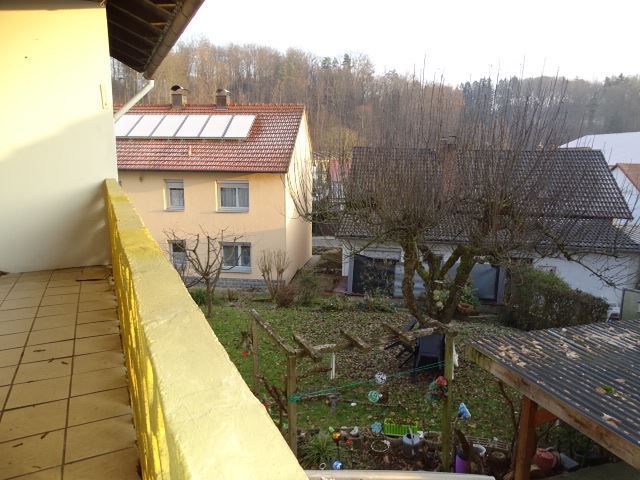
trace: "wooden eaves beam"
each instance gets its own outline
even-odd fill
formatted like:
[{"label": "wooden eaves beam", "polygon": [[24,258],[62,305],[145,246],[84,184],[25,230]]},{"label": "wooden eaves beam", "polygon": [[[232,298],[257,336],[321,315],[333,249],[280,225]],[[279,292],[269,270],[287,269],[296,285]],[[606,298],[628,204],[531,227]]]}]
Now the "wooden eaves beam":
[{"label": "wooden eaves beam", "polygon": [[523,394],[538,405],[607,449],[635,468],[640,470],[640,446],[633,444],[616,433],[583,414],[571,405],[560,400],[526,378],[510,370],[472,346],[468,346],[466,351],[467,357],[492,374],[501,381]]}]

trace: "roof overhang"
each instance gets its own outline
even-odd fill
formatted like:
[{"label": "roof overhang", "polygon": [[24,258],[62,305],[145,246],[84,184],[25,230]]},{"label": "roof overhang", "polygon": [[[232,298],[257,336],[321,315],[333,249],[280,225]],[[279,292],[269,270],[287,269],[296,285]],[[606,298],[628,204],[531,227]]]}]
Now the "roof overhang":
[{"label": "roof overhang", "polygon": [[108,28],[110,53],[112,57],[141,73],[147,78],[152,78],[159,66],[205,0],[106,0],[106,8]]}]

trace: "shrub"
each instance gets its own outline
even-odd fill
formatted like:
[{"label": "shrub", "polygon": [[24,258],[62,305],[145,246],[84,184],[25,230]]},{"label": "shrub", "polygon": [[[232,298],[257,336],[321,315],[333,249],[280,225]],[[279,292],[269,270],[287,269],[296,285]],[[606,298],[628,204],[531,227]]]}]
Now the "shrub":
[{"label": "shrub", "polygon": [[305,443],[301,447],[301,461],[303,465],[317,469],[321,463],[329,464],[334,455],[335,450],[335,446],[329,434],[325,432],[321,432],[312,437]]},{"label": "shrub", "polygon": [[206,292],[204,288],[190,288],[189,292],[192,298],[197,305],[202,306],[206,304]]},{"label": "shrub", "polygon": [[608,308],[608,304],[605,300],[581,291],[572,289],[568,284],[551,272],[542,271],[529,266],[518,266],[510,269],[510,293],[505,315],[505,321],[508,325],[524,330],[529,330],[578,325],[592,323],[605,320]]},{"label": "shrub", "polygon": [[295,299],[296,295],[296,291],[292,285],[280,284],[277,288],[275,292],[274,303],[280,308],[284,307],[288,307],[292,305]]},{"label": "shrub", "polygon": [[308,306],[308,305],[312,304],[316,296],[318,285],[317,279],[314,273],[310,271],[303,271],[300,280],[299,285],[298,298],[298,302],[302,305]]},{"label": "shrub", "polygon": [[380,312],[395,312],[396,310],[395,306],[388,301],[385,297],[378,295],[366,295],[361,301],[357,303],[356,308],[363,311]]},{"label": "shrub", "polygon": [[227,288],[227,298],[229,302],[235,302],[239,299],[239,295],[237,291],[234,289],[229,288],[228,290]]},{"label": "shrub", "polygon": [[321,310],[328,311],[345,311],[352,310],[354,306],[345,295],[338,294],[327,297],[323,299],[320,305]]}]

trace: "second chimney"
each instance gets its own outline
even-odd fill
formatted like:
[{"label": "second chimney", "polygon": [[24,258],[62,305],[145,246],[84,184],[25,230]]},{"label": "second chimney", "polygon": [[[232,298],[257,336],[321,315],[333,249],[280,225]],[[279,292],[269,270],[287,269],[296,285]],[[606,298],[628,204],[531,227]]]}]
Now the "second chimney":
[{"label": "second chimney", "polygon": [[217,108],[226,109],[230,103],[230,98],[229,91],[225,89],[217,89],[216,92],[216,106]]},{"label": "second chimney", "polygon": [[186,93],[189,91],[178,85],[171,86],[171,101],[172,107],[180,108],[186,105],[187,101]]}]

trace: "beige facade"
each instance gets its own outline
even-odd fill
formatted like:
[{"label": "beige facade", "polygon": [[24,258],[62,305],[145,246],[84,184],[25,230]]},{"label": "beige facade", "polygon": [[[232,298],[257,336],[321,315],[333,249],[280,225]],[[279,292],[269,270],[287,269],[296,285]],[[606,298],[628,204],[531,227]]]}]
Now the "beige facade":
[{"label": "beige facade", "polygon": [[[169,239],[166,232],[175,232],[177,238],[205,231],[214,236],[224,229],[224,241],[251,246],[251,266],[241,272],[225,271],[221,276],[226,279],[249,280],[262,280],[258,266],[258,261],[264,251],[286,251],[291,263],[285,274],[285,280],[289,281],[311,256],[311,223],[299,216],[292,197],[292,187],[301,183],[298,179],[307,174],[311,158],[311,150],[306,121],[303,117],[292,157],[289,171],[286,175],[274,173],[190,172],[170,172],[121,170],[119,178],[122,186],[161,248],[169,254]],[[249,197],[249,208],[243,212],[223,211],[220,206],[220,185],[225,184],[244,184],[248,185]],[[181,181],[184,189],[184,209],[172,209],[168,204],[167,185]]]},{"label": "beige facade", "polygon": [[105,8],[95,3],[78,0],[57,1],[24,1],[4,1],[0,6],[0,63],[2,67],[0,130],[0,226],[0,270],[14,272],[109,263],[108,247],[101,187],[105,178],[116,176],[115,141],[113,130],[109,47]]}]

